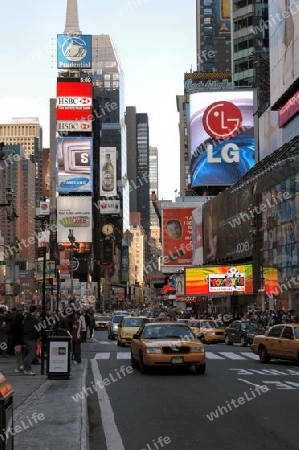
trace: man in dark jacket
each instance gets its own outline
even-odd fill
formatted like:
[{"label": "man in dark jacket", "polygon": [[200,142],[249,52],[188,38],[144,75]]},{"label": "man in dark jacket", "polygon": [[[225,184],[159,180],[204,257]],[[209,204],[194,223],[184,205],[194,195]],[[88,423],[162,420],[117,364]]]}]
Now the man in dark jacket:
[{"label": "man in dark jacket", "polygon": [[39,324],[40,323],[36,316],[37,311],[35,306],[30,306],[29,314],[25,317],[23,335],[24,341],[27,347],[27,354],[24,359],[24,374],[29,375],[36,375],[36,373],[31,371],[31,365],[36,353],[36,338],[40,337]]}]

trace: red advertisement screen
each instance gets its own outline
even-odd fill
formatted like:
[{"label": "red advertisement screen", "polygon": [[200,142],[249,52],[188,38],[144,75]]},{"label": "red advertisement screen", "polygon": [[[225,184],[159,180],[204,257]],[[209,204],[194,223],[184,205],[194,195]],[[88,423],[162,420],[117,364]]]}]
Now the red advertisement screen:
[{"label": "red advertisement screen", "polygon": [[57,121],[76,120],[80,121],[85,120],[92,120],[92,83],[86,82],[87,83],[75,82],[57,82],[56,117]]},{"label": "red advertisement screen", "polygon": [[162,214],[163,220],[163,239],[162,243],[163,247],[163,265],[171,266],[184,265],[192,265],[192,212],[194,208],[170,208],[168,209],[164,209]]}]

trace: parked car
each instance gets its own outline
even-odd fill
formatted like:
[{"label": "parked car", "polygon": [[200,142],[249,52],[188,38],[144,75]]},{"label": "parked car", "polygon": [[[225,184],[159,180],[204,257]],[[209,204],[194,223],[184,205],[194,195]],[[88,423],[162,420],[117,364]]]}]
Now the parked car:
[{"label": "parked car", "polygon": [[108,324],[108,339],[116,339],[118,334],[118,325],[123,317],[124,317],[124,315],[118,314],[116,315],[114,315]]},{"label": "parked car", "polygon": [[266,363],[270,362],[271,358],[299,361],[299,323],[294,323],[290,324],[282,324],[274,325],[263,334],[265,335],[259,335],[254,337],[251,347],[253,353],[259,355],[260,362]]},{"label": "parked car", "polygon": [[253,341],[254,335],[264,334],[266,328],[259,323],[246,321],[237,320],[232,322],[229,326],[225,328],[225,337],[224,337],[226,345],[231,345],[234,343],[239,343],[243,346],[251,345]]},{"label": "parked car", "polygon": [[98,330],[104,328],[108,328],[109,320],[110,322],[110,317],[106,316],[102,316],[97,314],[94,315],[95,323],[95,330]]},{"label": "parked car", "polygon": [[170,322],[172,323],[158,322],[156,323],[147,323],[143,325],[138,333],[134,334],[131,346],[131,364],[133,368],[140,367],[141,373],[146,373],[149,367],[176,366],[195,367],[196,373],[201,374],[205,373],[205,350],[203,345],[200,340],[195,337],[188,325],[181,323]]},{"label": "parked car", "polygon": [[117,342],[118,345],[123,346],[126,344],[130,344],[133,338],[133,334],[137,332],[143,323],[147,322],[148,318],[144,316],[134,317],[136,316],[124,316],[121,320],[118,325]]},{"label": "parked car", "polygon": [[203,342],[210,343],[224,342],[225,330],[223,326],[219,327],[217,321],[210,319],[212,320],[198,320],[192,321],[188,324],[196,336],[200,338]]}]

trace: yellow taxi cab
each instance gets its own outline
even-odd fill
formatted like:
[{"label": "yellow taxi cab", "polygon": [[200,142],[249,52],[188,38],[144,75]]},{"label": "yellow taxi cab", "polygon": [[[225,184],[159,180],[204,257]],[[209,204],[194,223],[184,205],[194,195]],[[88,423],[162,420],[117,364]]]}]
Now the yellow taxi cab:
[{"label": "yellow taxi cab", "polygon": [[147,317],[145,316],[125,316],[127,317],[122,317],[121,321],[119,322],[118,326],[117,345],[123,346],[126,344],[130,344],[132,340],[133,336],[133,334],[137,333],[137,332],[143,323],[147,322]]},{"label": "yellow taxi cab", "polygon": [[138,333],[134,334],[131,346],[131,364],[133,368],[140,368],[141,373],[146,373],[150,367],[174,366],[195,367],[196,374],[205,374],[205,350],[202,343],[193,333],[187,324],[174,322],[157,322],[155,323],[145,323],[141,328]]},{"label": "yellow taxi cab", "polygon": [[281,324],[275,325],[270,328],[262,335],[256,335],[253,339],[251,347],[253,353],[259,355],[260,362],[267,363],[273,358],[279,359],[299,361],[299,323],[291,323],[287,324]]},{"label": "yellow taxi cab", "polygon": [[189,326],[197,337],[201,338],[202,341],[206,343],[212,343],[224,342],[225,332],[225,328],[220,326],[221,325],[218,321],[210,319],[204,319],[200,320],[197,320],[190,322]]}]

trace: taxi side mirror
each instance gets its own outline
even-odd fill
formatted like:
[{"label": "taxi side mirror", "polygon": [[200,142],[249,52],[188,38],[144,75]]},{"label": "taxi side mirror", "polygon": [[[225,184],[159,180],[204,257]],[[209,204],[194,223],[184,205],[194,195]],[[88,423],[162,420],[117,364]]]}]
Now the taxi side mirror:
[{"label": "taxi side mirror", "polygon": [[136,334],[133,334],[133,339],[140,339],[140,335],[138,333],[134,333]]}]

